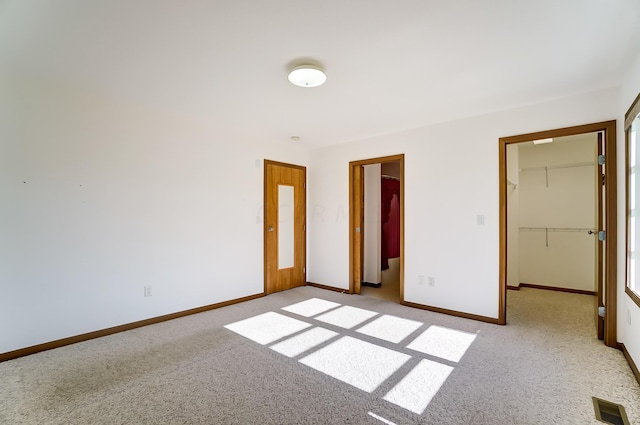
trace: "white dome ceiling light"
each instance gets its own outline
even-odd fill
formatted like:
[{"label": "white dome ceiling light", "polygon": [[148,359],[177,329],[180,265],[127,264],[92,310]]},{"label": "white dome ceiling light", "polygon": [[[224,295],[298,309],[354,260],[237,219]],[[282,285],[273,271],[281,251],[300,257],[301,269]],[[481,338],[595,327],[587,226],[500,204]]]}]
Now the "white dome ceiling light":
[{"label": "white dome ceiling light", "polygon": [[288,75],[288,80],[293,84],[297,86],[306,88],[317,87],[325,83],[327,76],[320,68],[312,65],[301,65],[294,68]]}]

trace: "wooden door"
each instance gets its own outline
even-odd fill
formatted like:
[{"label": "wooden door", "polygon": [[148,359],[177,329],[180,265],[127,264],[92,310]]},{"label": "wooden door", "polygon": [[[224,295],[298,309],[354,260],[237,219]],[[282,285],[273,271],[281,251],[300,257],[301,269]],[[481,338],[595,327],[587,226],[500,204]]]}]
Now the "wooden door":
[{"label": "wooden door", "polygon": [[305,188],[306,174],[306,168],[304,167],[265,160],[265,167],[264,242],[265,280],[265,290],[267,294],[289,289],[306,284],[306,239],[305,235],[306,227],[305,221],[306,215],[306,192]]}]

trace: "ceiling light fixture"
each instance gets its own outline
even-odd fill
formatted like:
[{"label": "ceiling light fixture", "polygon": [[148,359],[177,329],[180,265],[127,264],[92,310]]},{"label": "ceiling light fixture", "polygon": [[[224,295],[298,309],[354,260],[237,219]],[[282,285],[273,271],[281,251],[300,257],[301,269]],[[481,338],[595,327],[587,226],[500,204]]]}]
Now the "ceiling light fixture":
[{"label": "ceiling light fixture", "polygon": [[294,68],[288,75],[288,80],[294,85],[307,88],[316,87],[324,84],[327,78],[326,74],[318,67],[311,65],[301,65]]},{"label": "ceiling light fixture", "polygon": [[545,139],[535,140],[532,142],[536,145],[540,144],[544,144],[553,142],[553,138],[547,138]]}]

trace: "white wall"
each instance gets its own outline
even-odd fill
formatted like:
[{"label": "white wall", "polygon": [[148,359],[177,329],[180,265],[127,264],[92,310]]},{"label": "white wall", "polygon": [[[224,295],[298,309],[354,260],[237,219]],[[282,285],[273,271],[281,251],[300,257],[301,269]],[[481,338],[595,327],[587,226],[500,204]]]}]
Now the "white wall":
[{"label": "white wall", "polygon": [[[89,93],[37,80],[1,75],[0,80],[0,280],[0,353],[70,336],[263,292],[263,239],[262,216],[264,158],[306,165],[307,153],[294,146],[236,140],[208,126],[96,93]],[[152,286],[152,297],[143,298],[143,286]]]},{"label": "white wall", "polygon": [[381,283],[381,164],[364,165],[364,248],[363,281],[376,284]]},{"label": "white wall", "polygon": [[507,186],[507,285],[517,287],[521,284],[520,273],[520,257],[519,253],[520,249],[519,245],[520,241],[520,207],[519,164],[519,144],[511,144],[507,146],[506,162],[507,160],[506,174],[507,178],[510,183]]},{"label": "white wall", "polygon": [[[309,281],[347,289],[349,264],[348,197],[348,161],[405,153],[405,300],[412,302],[495,318],[498,318],[499,270],[498,212],[498,139],[501,137],[619,118],[619,89],[610,89],[482,116],[430,126],[356,142],[314,150],[310,158],[309,186],[314,188],[309,193],[309,208],[317,213],[310,216],[308,237],[309,251]],[[435,277],[435,287],[418,285],[418,275]],[[477,226],[475,217],[480,214],[485,214],[485,226]]]},{"label": "white wall", "polygon": [[625,292],[626,282],[626,258],[625,254],[626,250],[625,243],[626,239],[625,190],[626,184],[625,163],[626,165],[624,130],[623,125],[624,115],[640,92],[640,51],[629,71],[621,92],[621,102],[619,106],[618,137],[617,153],[618,159],[617,163],[619,195],[618,200],[618,275],[618,341],[623,343],[634,360],[635,364],[640,366],[640,316],[640,309]]},{"label": "white wall", "polygon": [[[528,143],[519,145],[519,165],[521,170],[519,178],[520,226],[520,278],[522,283],[526,283],[592,292],[596,290],[596,235],[583,231],[567,231],[563,229],[590,229],[596,231],[596,175],[597,133],[555,138],[553,143],[536,145]],[[537,229],[550,228],[548,232]],[[551,167],[545,172],[543,167]]]},{"label": "white wall", "polygon": [[[73,335],[261,292],[263,288],[262,259],[262,165],[256,169],[256,161],[265,158],[305,165],[308,154],[289,145],[232,139],[211,127],[95,93],[87,93],[38,80],[0,75],[0,338],[0,353]],[[612,89],[418,129],[313,151],[308,167],[308,280],[348,289],[348,161],[405,152],[405,299],[409,301],[492,317],[498,316],[498,141],[500,137],[618,118],[618,172],[619,194],[618,268],[619,284],[618,335],[636,361],[640,364],[640,310],[624,293],[624,141],[621,117],[640,90],[640,54],[621,91]],[[417,275],[435,276],[434,288],[417,285]],[[486,214],[485,227],[476,226],[475,215]],[[142,297],[145,284],[153,287],[153,297]]]}]

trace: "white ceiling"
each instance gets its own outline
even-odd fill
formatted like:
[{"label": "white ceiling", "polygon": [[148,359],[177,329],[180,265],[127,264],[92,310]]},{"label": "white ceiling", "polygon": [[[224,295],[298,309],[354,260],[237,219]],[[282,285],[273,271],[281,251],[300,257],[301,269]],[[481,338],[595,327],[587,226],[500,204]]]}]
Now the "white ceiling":
[{"label": "white ceiling", "polygon": [[[0,0],[0,71],[46,77],[116,96],[207,122],[251,139],[286,142],[293,135],[302,137],[298,144],[313,147],[344,142],[619,85],[630,60],[640,52],[640,0],[312,0]],[[287,69],[302,58],[314,58],[325,67],[329,79],[323,87],[308,89],[294,87],[287,82]]]}]

